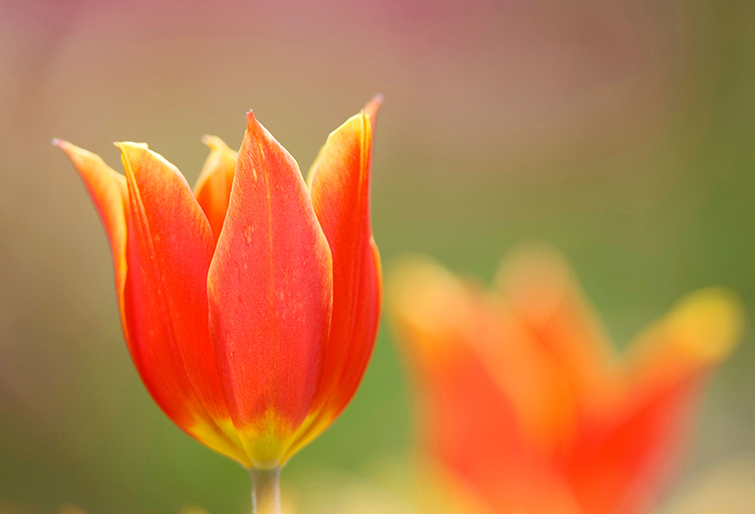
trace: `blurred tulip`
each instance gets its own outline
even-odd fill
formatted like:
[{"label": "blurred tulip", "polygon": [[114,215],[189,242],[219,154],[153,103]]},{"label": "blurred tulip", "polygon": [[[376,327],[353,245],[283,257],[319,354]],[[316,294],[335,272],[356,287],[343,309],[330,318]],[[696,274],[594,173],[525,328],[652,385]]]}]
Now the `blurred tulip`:
[{"label": "blurred tulip", "polygon": [[276,470],[331,423],[351,399],[363,375],[374,344],[380,307],[380,261],[371,231],[369,208],[372,125],[382,99],[378,97],[328,137],[306,185],[294,160],[250,112],[247,116],[247,130],[238,155],[216,137],[205,138],[212,150],[193,193],[176,167],[141,143],[119,143],[126,177],[114,172],[99,157],[62,140],[54,142],[69,156],[83,178],[107,230],[113,255],[120,312],[126,341],[138,372],[156,403],[178,426],[205,445],[252,468]]},{"label": "blurred tulip", "polygon": [[671,312],[640,335],[624,354],[618,356],[594,317],[565,262],[551,251],[522,251],[503,265],[495,291],[486,291],[473,281],[456,277],[434,263],[419,259],[404,263],[393,273],[389,296],[392,316],[414,378],[419,416],[419,445],[431,468],[445,481],[443,489],[458,512],[623,514],[649,512],[681,457],[691,426],[691,418],[709,373],[731,352],[743,332],[743,313],[738,299],[726,289],[702,289],[681,299]]}]

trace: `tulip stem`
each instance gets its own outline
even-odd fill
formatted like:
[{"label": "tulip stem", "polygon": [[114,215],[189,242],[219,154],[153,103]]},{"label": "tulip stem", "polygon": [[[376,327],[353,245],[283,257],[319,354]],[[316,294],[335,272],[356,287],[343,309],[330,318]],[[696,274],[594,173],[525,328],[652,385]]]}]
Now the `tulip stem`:
[{"label": "tulip stem", "polygon": [[281,514],[280,487],[280,467],[264,469],[251,468],[250,473],[252,484],[252,514]]}]

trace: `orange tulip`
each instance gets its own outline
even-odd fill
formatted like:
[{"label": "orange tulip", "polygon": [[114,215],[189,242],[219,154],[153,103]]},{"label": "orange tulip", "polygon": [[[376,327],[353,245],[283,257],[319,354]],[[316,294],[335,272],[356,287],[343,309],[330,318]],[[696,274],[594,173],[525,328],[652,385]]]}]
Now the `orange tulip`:
[{"label": "orange tulip", "polygon": [[495,291],[486,291],[475,282],[455,277],[436,264],[422,260],[407,262],[394,273],[389,296],[394,321],[416,383],[419,414],[418,438],[422,454],[455,493],[456,512],[487,512],[544,514],[634,514],[649,511],[672,475],[690,433],[691,419],[709,373],[731,352],[742,333],[743,313],[738,300],[727,290],[705,289],[686,296],[666,316],[648,329],[621,355],[615,352],[582,296],[566,264],[551,252],[523,252],[505,264]]},{"label": "orange tulip", "polygon": [[339,414],[354,395],[369,360],[377,331],[381,291],[380,259],[371,232],[369,205],[372,128],[382,98],[378,97],[329,136],[305,184],[296,162],[250,112],[247,116],[247,129],[238,155],[216,137],[204,138],[212,150],[193,192],[178,169],[143,143],[118,143],[126,175],[117,174],[96,155],[64,141],[54,141],[74,163],[85,183],[105,225],[113,255],[120,314],[125,338],[136,368],[153,399],[173,422],[198,441],[248,467],[263,469],[279,468],[296,452],[325,429]]}]

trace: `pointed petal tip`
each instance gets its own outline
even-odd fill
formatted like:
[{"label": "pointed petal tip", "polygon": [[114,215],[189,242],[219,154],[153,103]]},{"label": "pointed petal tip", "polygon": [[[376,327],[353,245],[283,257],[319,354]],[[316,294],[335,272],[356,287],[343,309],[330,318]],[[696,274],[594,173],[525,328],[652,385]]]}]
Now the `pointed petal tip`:
[{"label": "pointed petal tip", "polygon": [[377,94],[362,108],[362,112],[366,113],[370,118],[376,118],[377,114],[385,99],[383,94]]},{"label": "pointed petal tip", "polygon": [[[253,140],[266,140],[272,142],[274,142],[275,146],[279,146],[290,159],[295,162],[292,157],[282,146],[268,130],[256,117],[253,110],[249,110],[247,113],[247,132]],[[242,141],[242,147],[245,145]],[[297,168],[298,170],[298,164],[296,164]]]},{"label": "pointed petal tip", "polygon": [[186,187],[190,187],[184,176],[179,169],[162,155],[150,149],[147,143],[141,143],[126,141],[113,143],[121,152],[121,157],[126,177],[132,176],[136,173],[141,173],[155,164],[159,168],[164,168],[181,177],[181,181],[185,183]]},{"label": "pointed petal tip", "polygon": [[66,140],[57,138],[52,138],[52,145],[57,147],[64,151],[65,153],[69,153],[75,149],[84,151]]},{"label": "pointed petal tip", "polygon": [[379,93],[375,95],[374,95],[368,103],[367,105],[369,106],[371,105],[380,106],[384,103],[385,99],[384,95],[380,93]]},{"label": "pointed petal tip", "polygon": [[258,121],[255,115],[253,110],[249,110],[247,113],[247,131],[251,133],[259,134],[261,130],[262,133],[268,132],[264,128],[262,124]]},{"label": "pointed petal tip", "polygon": [[462,287],[455,276],[435,260],[423,255],[416,254],[402,257],[391,264],[387,289],[388,307],[398,317],[404,320],[409,320],[413,324],[425,327],[430,331],[436,324],[437,309],[449,299],[454,297],[459,298],[463,297]]},{"label": "pointed petal tip", "polygon": [[100,157],[63,139],[53,138],[52,144],[62,150],[75,164],[77,157],[84,157],[100,159]]},{"label": "pointed petal tip", "polygon": [[555,247],[545,242],[539,241],[528,241],[517,245],[502,259],[496,277],[498,284],[503,287],[513,278],[523,275],[529,279],[536,279],[544,273],[569,277],[573,274],[570,266],[564,255]]},{"label": "pointed petal tip", "polygon": [[211,150],[224,152],[227,151],[231,151],[230,147],[220,138],[214,135],[204,134],[201,139],[202,143],[209,147]]},{"label": "pointed petal tip", "polygon": [[563,301],[573,295],[579,288],[573,270],[564,256],[554,247],[544,242],[532,241],[519,244],[503,258],[496,275],[495,282],[498,288],[514,301],[518,308],[534,319],[544,320],[551,316]]},{"label": "pointed petal tip", "polygon": [[140,143],[128,141],[122,141],[113,143],[120,151],[126,177],[127,176],[135,171],[131,166],[135,159],[139,159],[143,156],[148,155],[156,158],[170,167],[175,167],[170,163],[161,155],[149,149],[148,143]]},{"label": "pointed petal tip", "polygon": [[733,291],[723,288],[706,288],[688,294],[678,302],[670,314],[667,321],[679,348],[691,357],[710,364],[721,362],[729,356],[739,343],[744,330],[745,313],[739,297]]},{"label": "pointed petal tip", "polygon": [[83,151],[85,150],[79,148],[67,141],[57,138],[52,138],[52,145],[58,148],[64,152],[68,157],[72,159],[73,152],[76,153],[76,150]]}]

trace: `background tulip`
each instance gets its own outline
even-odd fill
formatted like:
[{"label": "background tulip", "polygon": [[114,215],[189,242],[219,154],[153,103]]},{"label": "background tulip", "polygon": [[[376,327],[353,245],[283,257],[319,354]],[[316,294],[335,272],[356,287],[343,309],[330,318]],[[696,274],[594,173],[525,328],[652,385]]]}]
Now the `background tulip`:
[{"label": "background tulip", "polygon": [[457,278],[431,262],[407,262],[394,275],[391,302],[397,329],[415,381],[419,418],[418,444],[431,464],[493,512],[570,513],[598,514],[650,512],[657,504],[687,444],[699,398],[710,372],[729,354],[742,336],[743,312],[735,295],[723,289],[704,289],[682,298],[666,317],[646,330],[619,356],[611,346],[562,259],[547,251],[522,251],[503,265],[496,291],[486,292],[475,282]]}]

